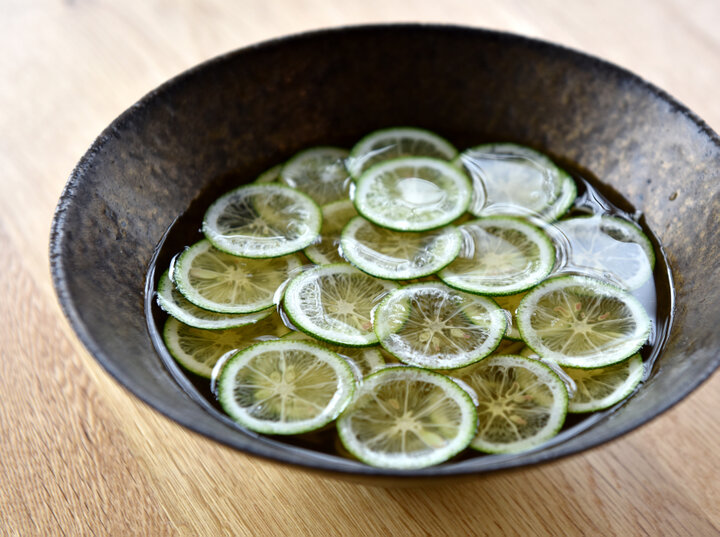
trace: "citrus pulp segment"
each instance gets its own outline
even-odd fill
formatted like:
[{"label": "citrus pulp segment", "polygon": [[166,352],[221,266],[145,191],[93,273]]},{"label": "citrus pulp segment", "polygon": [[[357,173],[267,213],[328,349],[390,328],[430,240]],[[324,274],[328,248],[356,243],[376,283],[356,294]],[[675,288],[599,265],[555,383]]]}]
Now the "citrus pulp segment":
[{"label": "citrus pulp segment", "polygon": [[461,235],[457,229],[450,226],[426,232],[400,232],[378,227],[369,222],[361,216],[356,216],[346,225],[341,234],[341,246],[343,256],[360,270],[379,278],[395,280],[408,280],[433,274],[447,265],[457,256],[461,246]]},{"label": "citrus pulp segment", "polygon": [[337,417],[350,400],[354,392],[355,382],[351,369],[345,360],[336,354],[313,343],[281,339],[272,341],[261,342],[239,352],[227,361],[222,370],[218,382],[218,399],[222,407],[235,421],[253,431],[269,434],[297,434],[315,430],[329,423]]},{"label": "citrus pulp segment", "polygon": [[631,290],[639,288],[652,276],[655,258],[651,242],[636,225],[618,217],[596,215],[572,218],[557,222],[553,225],[567,244],[569,270],[584,272],[612,281],[623,288]]},{"label": "citrus pulp segment", "polygon": [[207,240],[201,240],[184,251],[176,260],[173,275],[178,289],[187,300],[199,307],[220,313],[252,313],[271,307],[274,303],[274,296],[279,286],[296,272],[302,263],[295,255],[263,259],[243,258],[228,254],[217,249]]},{"label": "citrus pulp segment", "polygon": [[472,295],[451,289],[440,283],[420,283],[406,286],[392,292],[383,300],[374,313],[374,327],[380,344],[389,352],[406,364],[433,369],[450,369],[464,366],[484,358],[500,343],[506,328],[506,320],[503,310],[488,298]]},{"label": "citrus pulp segment", "polygon": [[322,217],[319,207],[305,194],[283,185],[267,183],[242,186],[218,198],[207,210],[204,217],[202,229],[206,237],[218,249],[233,255],[252,258],[278,257],[303,249],[316,239],[320,230]]},{"label": "citrus pulp segment", "polygon": [[516,215],[540,215],[556,201],[562,190],[562,184],[566,173],[561,173],[558,167],[545,155],[528,147],[508,143],[480,145],[465,151],[457,158],[473,180],[474,189],[485,193],[477,198],[484,203],[475,203],[468,210],[476,216],[485,216],[493,214]]},{"label": "citrus pulp segment", "polygon": [[642,379],[643,375],[643,366],[642,359],[639,354],[635,354],[628,359],[616,364],[602,368],[590,369],[564,368],[565,373],[575,382],[576,392],[569,402],[568,413],[586,413],[608,408],[628,397],[636,388]]},{"label": "citrus pulp segment", "polygon": [[376,370],[380,369],[386,363],[377,347],[350,347],[332,344],[322,340],[318,340],[302,332],[297,331],[293,331],[283,336],[283,339],[311,341],[332,351],[344,358],[353,366],[357,367],[357,375],[359,380]]},{"label": "citrus pulp segment", "polygon": [[292,279],[286,289],[283,301],[284,310],[292,323],[299,329],[319,339],[346,346],[368,346],[377,343],[377,338],[372,328],[371,312],[387,293],[398,287],[394,283],[376,279],[347,264],[320,265]]},{"label": "citrus pulp segment", "polygon": [[315,147],[298,153],[285,163],[280,174],[281,182],[306,194],[319,205],[323,205],[348,198],[348,193],[351,181],[348,172],[345,167],[345,160],[348,155],[348,150],[334,147]]},{"label": "citrus pulp segment", "polygon": [[500,355],[491,357],[479,363],[452,373],[465,382],[476,392],[478,399],[478,431],[470,447],[488,453],[515,453],[534,448],[555,436],[564,423],[567,411],[568,396],[565,384],[549,367],[538,361],[516,355]]},{"label": "citrus pulp segment", "polygon": [[315,264],[325,264],[340,263],[345,261],[339,252],[341,231],[350,220],[358,214],[351,200],[348,199],[328,204],[322,207],[322,215],[323,219],[320,238],[304,250],[305,255]]},{"label": "citrus pulp segment", "polygon": [[424,157],[407,157],[382,162],[365,171],[357,181],[354,196],[354,202],[358,213],[379,226],[400,231],[424,231],[444,226],[462,215],[468,207],[473,192],[468,177],[460,170],[446,161]]},{"label": "citrus pulp segment", "polygon": [[163,336],[166,347],[175,360],[188,370],[202,377],[211,378],[213,368],[220,357],[234,349],[242,349],[258,341],[262,337],[277,337],[284,327],[277,313],[274,313],[255,323],[233,328],[221,330],[208,330],[191,327],[180,322],[173,317],[169,317],[164,325]]},{"label": "citrus pulp segment", "polygon": [[186,299],[177,289],[175,285],[169,278],[169,270],[161,276],[158,286],[156,298],[161,309],[183,323],[197,328],[208,329],[225,329],[253,323],[268,316],[274,311],[270,308],[249,314],[239,314],[217,313],[197,307]]},{"label": "citrus pulp segment", "polygon": [[456,157],[458,151],[447,140],[427,130],[413,127],[396,127],[375,131],[364,137],[353,147],[347,160],[347,167],[353,177],[358,178],[368,169],[374,165],[387,160],[413,156],[425,156],[449,161]]},{"label": "citrus pulp segment", "polygon": [[549,279],[527,293],[518,307],[517,317],[520,333],[525,342],[544,359],[554,362],[564,367],[591,368],[605,367],[621,361],[633,354],[647,341],[651,331],[651,321],[643,307],[633,296],[621,289],[596,279],[583,276],[561,276]]},{"label": "citrus pulp segment", "polygon": [[463,238],[463,248],[457,258],[437,275],[449,286],[472,293],[491,295],[514,294],[532,287],[544,279],[551,271],[555,262],[555,249],[549,236],[540,229],[519,218],[500,216],[484,217],[467,223],[459,227]]},{"label": "citrus pulp segment", "polygon": [[471,398],[462,388],[445,376],[423,369],[402,366],[383,369],[366,377],[359,388],[355,398],[338,420],[337,427],[341,441],[348,451],[363,462],[376,467],[403,469],[421,468],[444,462],[467,447],[476,433],[476,410]]}]

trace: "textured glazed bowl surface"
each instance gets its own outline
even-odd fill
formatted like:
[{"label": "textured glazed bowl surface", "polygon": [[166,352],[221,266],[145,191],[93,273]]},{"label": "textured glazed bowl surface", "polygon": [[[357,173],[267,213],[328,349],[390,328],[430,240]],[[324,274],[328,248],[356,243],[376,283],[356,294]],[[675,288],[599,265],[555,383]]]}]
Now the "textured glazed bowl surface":
[{"label": "textured glazed bowl surface", "polygon": [[[57,208],[51,236],[52,274],[61,305],[81,340],[111,375],[138,397],[184,426],[248,453],[339,475],[385,479],[393,476],[450,477],[533,464],[584,450],[634,429],[679,401],[711,374],[720,361],[720,306],[718,250],[720,246],[720,139],[704,123],[670,97],[630,73],[591,57],[549,44],[507,34],[456,27],[413,25],[391,25],[348,28],[311,33],[268,42],[214,59],[171,80],[129,109],[102,133],[74,170]],[[241,431],[214,415],[180,388],[154,348],[146,324],[144,308],[145,277],[155,248],[170,225],[196,201],[228,188],[230,175],[244,182],[303,148],[320,144],[347,146],[375,128],[396,125],[415,125],[439,132],[461,148],[493,140],[524,143],[587,170],[639,208],[664,246],[675,278],[676,300],[675,320],[665,351],[644,387],[615,414],[567,440],[538,451],[512,456],[479,457],[412,472],[381,470]]]}]

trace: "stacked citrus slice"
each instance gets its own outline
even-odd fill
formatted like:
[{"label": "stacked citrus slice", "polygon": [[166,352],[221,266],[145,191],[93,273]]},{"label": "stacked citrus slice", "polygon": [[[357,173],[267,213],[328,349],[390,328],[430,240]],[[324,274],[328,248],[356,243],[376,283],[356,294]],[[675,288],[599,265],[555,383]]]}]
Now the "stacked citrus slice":
[{"label": "stacked citrus slice", "polygon": [[572,207],[578,192],[574,179],[541,152],[515,144],[486,144],[460,153],[445,139],[424,129],[404,127],[379,130],[366,136],[350,150],[327,146],[305,149],[248,184],[226,193],[208,208],[201,227],[206,238],[184,249],[157,282],[157,303],[169,315],[162,334],[169,352],[188,372],[211,380],[220,405],[241,427],[268,435],[302,434],[325,427],[336,419],[340,451],[368,464],[386,468],[409,469],[442,463],[469,447],[488,453],[515,453],[541,447],[562,428],[567,412],[588,412],[612,406],[632,393],[642,378],[643,364],[638,352],[651,333],[650,316],[632,292],[650,280],[654,261],[653,246],[635,223],[609,214],[558,220]]}]

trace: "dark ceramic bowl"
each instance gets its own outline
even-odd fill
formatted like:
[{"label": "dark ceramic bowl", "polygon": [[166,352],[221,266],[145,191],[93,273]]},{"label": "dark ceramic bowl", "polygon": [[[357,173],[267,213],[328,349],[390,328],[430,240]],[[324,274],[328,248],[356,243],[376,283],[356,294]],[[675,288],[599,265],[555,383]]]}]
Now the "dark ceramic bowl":
[{"label": "dark ceramic bowl", "polygon": [[[508,34],[456,27],[415,25],[396,25],[347,28],[309,33],[268,42],[216,58],[177,77],[149,94],[118,118],[97,139],[72,174],[55,213],[51,239],[52,274],[60,302],[79,337],[108,372],[142,400],[183,426],[247,453],[339,476],[397,482],[396,476],[444,478],[535,464],[582,451],[635,429],[682,399],[711,374],[720,361],[720,263],[720,139],[706,124],[666,94],[628,72],[597,59],[561,47]],[[154,348],[145,317],[146,276],[157,245],[176,218],[238,182],[249,182],[261,171],[302,149],[316,144],[348,145],[373,129],[397,125],[413,125],[435,130],[462,148],[488,141],[512,141],[529,145],[591,173],[644,213],[646,222],[663,243],[675,280],[674,322],[663,353],[643,388],[616,412],[571,437],[535,451],[513,456],[482,456],[415,471],[379,470],[348,460],[240,431],[225,417],[179,385],[177,367]]]}]

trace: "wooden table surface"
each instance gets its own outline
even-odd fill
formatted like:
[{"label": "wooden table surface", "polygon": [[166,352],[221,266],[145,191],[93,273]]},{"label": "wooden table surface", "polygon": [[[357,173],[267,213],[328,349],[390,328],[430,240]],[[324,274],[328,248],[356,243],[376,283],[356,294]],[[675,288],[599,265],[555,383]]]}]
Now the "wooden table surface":
[{"label": "wooden table surface", "polygon": [[321,478],[245,456],[185,430],[135,399],[104,372],[79,342],[60,311],[49,276],[48,237],[53,210],[71,169],[103,127],[140,97],[171,76],[217,54],[273,37],[314,28],[367,22],[404,21],[450,22],[501,29],[558,42],[600,56],[630,69],[666,90],[720,131],[720,3],[716,0],[497,1],[271,0],[205,1],[1,0],[0,11],[0,260],[0,535],[76,536],[83,535],[575,535],[720,535],[720,374],[716,374],[691,396],[655,421],[616,441],[583,454],[520,472],[492,475],[461,484],[431,488],[386,490]]}]

